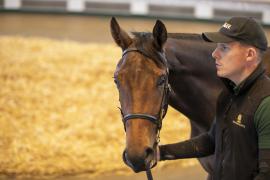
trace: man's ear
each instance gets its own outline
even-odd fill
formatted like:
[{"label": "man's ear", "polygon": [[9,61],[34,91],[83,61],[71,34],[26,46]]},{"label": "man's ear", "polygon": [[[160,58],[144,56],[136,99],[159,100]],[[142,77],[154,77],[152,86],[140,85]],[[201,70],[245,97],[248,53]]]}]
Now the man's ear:
[{"label": "man's ear", "polygon": [[247,49],[247,53],[246,58],[248,62],[251,62],[256,60],[260,57],[258,57],[259,53],[258,55],[256,48],[252,47],[250,47]]}]

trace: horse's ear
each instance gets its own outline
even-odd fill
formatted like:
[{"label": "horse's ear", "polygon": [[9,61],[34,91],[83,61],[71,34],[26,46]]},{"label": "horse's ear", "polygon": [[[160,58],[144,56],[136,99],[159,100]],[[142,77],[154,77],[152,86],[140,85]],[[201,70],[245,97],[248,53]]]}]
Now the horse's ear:
[{"label": "horse's ear", "polygon": [[165,25],[159,20],[157,20],[155,25],[153,29],[154,45],[159,51],[161,51],[163,46],[167,39],[167,31]]},{"label": "horse's ear", "polygon": [[132,43],[132,39],[130,37],[126,32],[121,29],[118,23],[115,18],[116,17],[112,17],[110,25],[111,34],[116,44],[122,48],[122,50],[124,50]]}]

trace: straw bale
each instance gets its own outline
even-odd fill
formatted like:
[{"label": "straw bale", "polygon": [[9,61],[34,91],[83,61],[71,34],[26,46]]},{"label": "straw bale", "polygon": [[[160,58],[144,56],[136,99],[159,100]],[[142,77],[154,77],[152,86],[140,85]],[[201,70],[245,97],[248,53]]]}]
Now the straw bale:
[{"label": "straw bale", "polygon": [[[60,41],[43,38],[28,38],[17,36],[0,36],[0,141],[0,174],[14,175],[56,175],[86,173],[93,175],[109,172],[121,173],[132,173],[122,162],[121,155],[125,145],[125,135],[119,112],[118,94],[112,79],[114,69],[121,54],[120,49],[112,44],[86,44],[69,41]],[[189,126],[184,116],[170,108],[161,133],[161,143],[174,142],[188,138]],[[183,162],[190,164],[197,162],[188,160]],[[159,164],[158,168],[163,167]]]}]

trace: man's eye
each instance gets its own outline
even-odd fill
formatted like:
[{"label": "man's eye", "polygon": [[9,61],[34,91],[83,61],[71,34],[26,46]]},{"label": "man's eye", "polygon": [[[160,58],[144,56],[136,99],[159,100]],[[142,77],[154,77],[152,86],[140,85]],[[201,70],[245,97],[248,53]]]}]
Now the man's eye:
[{"label": "man's eye", "polygon": [[224,45],[220,47],[222,48],[220,49],[224,50],[228,50],[230,48],[228,46]]}]

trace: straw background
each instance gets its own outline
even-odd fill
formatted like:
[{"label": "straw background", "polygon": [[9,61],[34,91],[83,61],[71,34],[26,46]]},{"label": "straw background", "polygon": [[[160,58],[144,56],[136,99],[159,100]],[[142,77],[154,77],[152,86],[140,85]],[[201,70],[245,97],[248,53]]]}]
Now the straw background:
[{"label": "straw background", "polygon": [[[121,50],[113,44],[106,44],[82,43],[71,41],[62,41],[36,37],[29,38],[18,36],[0,36],[0,167],[0,174],[11,176],[49,176],[86,173],[92,176],[102,173],[112,172],[119,173],[134,173],[124,165],[121,158],[122,152],[125,146],[125,136],[123,126],[118,109],[118,93],[112,79],[114,68],[121,55]],[[171,143],[186,139],[189,135],[189,124],[185,117],[171,108],[166,116],[161,134],[161,143]],[[196,164],[197,160],[182,160],[181,165],[186,166]],[[159,163],[158,168],[163,168],[165,164]],[[176,162],[165,162],[169,165]]]}]

